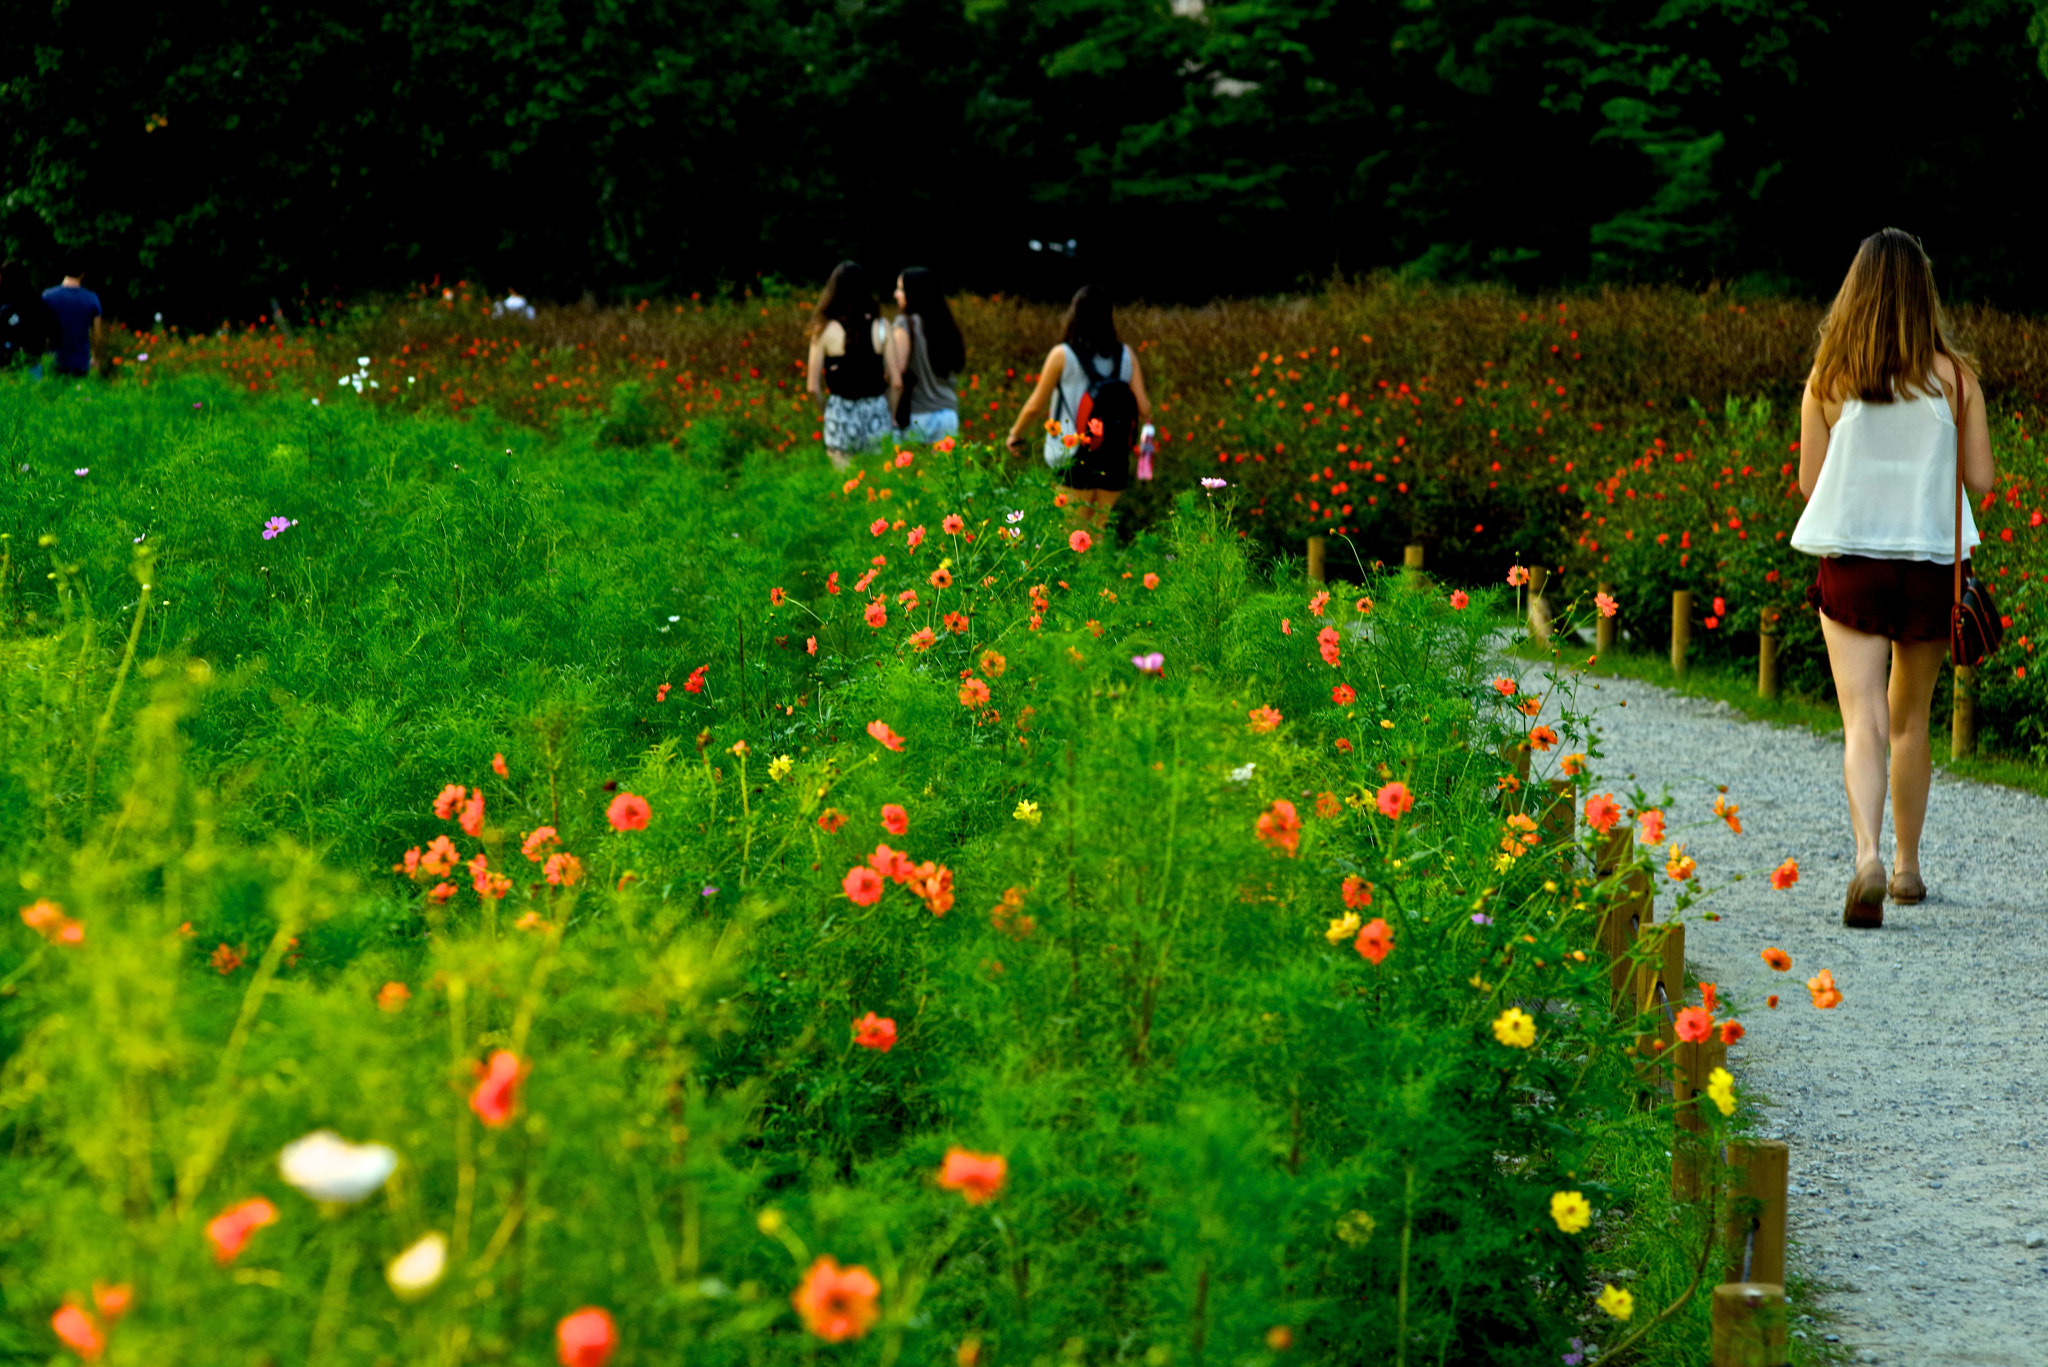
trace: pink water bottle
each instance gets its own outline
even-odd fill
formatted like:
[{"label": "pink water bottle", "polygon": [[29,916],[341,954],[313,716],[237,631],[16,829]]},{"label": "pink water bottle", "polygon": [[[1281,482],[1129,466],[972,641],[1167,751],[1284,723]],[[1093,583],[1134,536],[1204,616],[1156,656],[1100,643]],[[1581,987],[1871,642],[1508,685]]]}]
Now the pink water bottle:
[{"label": "pink water bottle", "polygon": [[1155,436],[1155,427],[1151,424],[1147,424],[1141,429],[1139,448],[1139,458],[1137,464],[1137,478],[1142,481],[1150,481],[1154,478],[1153,457],[1156,449]]}]

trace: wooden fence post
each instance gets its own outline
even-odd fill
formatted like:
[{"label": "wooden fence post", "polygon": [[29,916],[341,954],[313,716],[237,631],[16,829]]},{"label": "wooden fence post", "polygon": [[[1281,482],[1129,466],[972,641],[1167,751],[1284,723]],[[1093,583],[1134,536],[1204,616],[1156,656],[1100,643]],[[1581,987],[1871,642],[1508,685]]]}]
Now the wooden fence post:
[{"label": "wooden fence post", "polygon": [[1775,699],[1780,693],[1778,660],[1779,638],[1779,613],[1775,610],[1764,610],[1759,635],[1758,675],[1757,690],[1761,697]]},{"label": "wooden fence post", "polygon": [[1789,1360],[1787,1303],[1783,1284],[1748,1282],[1722,1284],[1714,1289],[1711,1307],[1711,1367],[1784,1367]]},{"label": "wooden fence post", "polygon": [[[1615,622],[1613,618],[1598,614],[1596,610],[1595,623],[1596,642],[1595,646],[1596,655],[1605,656],[1614,649],[1616,636]],[[1614,585],[1608,582],[1604,582],[1597,585],[1597,592],[1613,598]]]},{"label": "wooden fence post", "polygon": [[1577,825],[1576,786],[1568,779],[1552,779],[1547,784],[1550,797],[1539,818],[1539,830],[1547,842],[1567,844],[1575,838]]},{"label": "wooden fence post", "polygon": [[1528,584],[1527,621],[1531,636],[1537,641],[1548,642],[1551,637],[1551,616],[1548,604],[1542,595],[1549,576],[1548,568],[1540,566],[1531,566],[1528,571],[1529,577]]},{"label": "wooden fence post", "polygon": [[1730,1143],[1731,1185],[1726,1231],[1729,1246],[1724,1281],[1783,1284],[1789,1149],[1782,1141],[1742,1140]]},{"label": "wooden fence post", "polygon": [[1653,923],[1654,907],[1653,884],[1643,871],[1636,869],[1624,873],[1619,881],[1617,894],[1607,905],[1598,930],[1598,947],[1607,956],[1610,967],[1611,1007],[1618,1012],[1627,996],[1634,968],[1630,955],[1638,935]]},{"label": "wooden fence post", "polygon": [[1689,643],[1692,596],[1691,591],[1679,590],[1674,592],[1672,602],[1672,624],[1670,654],[1671,668],[1676,676],[1683,677],[1686,669],[1686,656]]},{"label": "wooden fence post", "polygon": [[1656,1033],[1637,1035],[1637,1074],[1647,1077],[1658,1070],[1660,1060],[1676,1045],[1675,1014],[1682,1004],[1684,964],[1684,923],[1644,927],[1638,941],[1647,954],[1639,956],[1635,969],[1633,1000],[1637,1016],[1651,1012]]},{"label": "wooden fence post", "polygon": [[1710,1127],[1701,1109],[1706,1088],[1713,1070],[1725,1066],[1726,1046],[1716,1034],[1698,1042],[1681,1042],[1676,1046],[1674,1084],[1675,1120],[1672,1179],[1672,1196],[1678,1201],[1698,1200],[1707,1190],[1707,1175],[1710,1170],[1709,1151],[1705,1137]]},{"label": "wooden fence post", "polygon": [[1307,577],[1313,582],[1321,584],[1326,582],[1325,562],[1326,554],[1326,540],[1324,536],[1316,535],[1307,538]]},{"label": "wooden fence post", "polygon": [[1425,548],[1422,543],[1410,543],[1404,547],[1404,579],[1411,586],[1419,586],[1423,576]]},{"label": "wooden fence post", "polygon": [[1976,751],[1976,734],[1974,716],[1974,697],[1975,667],[1957,666],[1953,671],[1951,734],[1951,758],[1957,758],[1974,755]]}]

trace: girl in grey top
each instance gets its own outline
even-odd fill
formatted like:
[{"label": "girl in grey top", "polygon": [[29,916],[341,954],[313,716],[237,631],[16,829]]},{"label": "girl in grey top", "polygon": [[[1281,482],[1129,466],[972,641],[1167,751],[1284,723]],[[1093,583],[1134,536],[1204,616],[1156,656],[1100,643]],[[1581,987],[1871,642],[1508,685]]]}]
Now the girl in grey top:
[{"label": "girl in grey top", "polygon": [[891,335],[887,355],[892,402],[906,386],[910,388],[910,420],[907,428],[898,428],[899,435],[929,443],[959,433],[955,378],[965,367],[964,340],[931,271],[916,267],[904,269],[896,283],[895,300],[899,310]]}]

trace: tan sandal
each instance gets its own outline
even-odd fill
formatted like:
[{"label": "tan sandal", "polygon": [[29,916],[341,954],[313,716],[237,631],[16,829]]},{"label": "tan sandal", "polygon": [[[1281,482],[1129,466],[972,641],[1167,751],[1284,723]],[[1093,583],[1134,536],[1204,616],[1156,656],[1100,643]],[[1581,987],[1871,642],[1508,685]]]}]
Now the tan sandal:
[{"label": "tan sandal", "polygon": [[1843,926],[1853,928],[1877,928],[1883,925],[1883,904],[1887,889],[1886,878],[1881,861],[1873,860],[1867,865],[1860,867],[1848,886],[1843,913]]},{"label": "tan sandal", "polygon": [[1915,905],[1924,901],[1927,891],[1924,881],[1918,871],[1893,873],[1888,889],[1891,900],[1897,905]]}]

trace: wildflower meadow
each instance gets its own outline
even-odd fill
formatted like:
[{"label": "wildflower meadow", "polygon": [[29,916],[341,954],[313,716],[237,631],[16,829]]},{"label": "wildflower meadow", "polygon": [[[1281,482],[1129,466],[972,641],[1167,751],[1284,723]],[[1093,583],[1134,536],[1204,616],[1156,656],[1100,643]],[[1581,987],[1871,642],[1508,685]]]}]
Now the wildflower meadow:
[{"label": "wildflower meadow", "polygon": [[[1670,1042],[1735,1041],[1774,1018],[1702,986],[1641,1017],[1597,946],[1607,911],[1654,888],[1678,918],[1731,876],[1799,877],[1767,851],[1752,869],[1700,868],[1684,832],[1737,810],[1684,811],[1603,771],[1566,671],[1530,690],[1500,668],[1518,563],[1653,580],[1674,494],[1732,443],[1783,442],[1758,406],[1687,409],[1689,461],[1633,455],[1637,497],[1577,516],[1622,440],[1592,417],[1544,451],[1555,416],[1510,388],[1470,427],[1477,375],[1377,376],[1346,338],[1297,356],[1307,323],[1261,314],[1263,357],[1207,373],[1162,345],[1174,455],[1110,535],[1077,526],[1041,465],[1007,463],[997,443],[1029,368],[992,364],[966,392],[990,396],[961,440],[825,466],[793,401],[787,339],[668,313],[678,351],[570,337],[449,323],[453,292],[338,321],[335,336],[129,337],[113,384],[0,384],[8,467],[0,555],[0,870],[21,909],[0,932],[0,1361],[143,1363],[1045,1363],[1701,1363],[1716,1208],[1672,1199],[1673,1104],[1716,1141],[1745,1123],[1739,1065],[1672,1091]],[[1673,563],[1745,585],[1730,623],[1768,598],[1757,571],[1781,496],[1776,452],[1733,531],[1692,529],[1715,553]],[[2025,606],[2041,571],[2038,457],[2013,425],[2015,502],[1985,512]],[[1283,552],[1311,528],[1362,548],[1326,585]],[[1386,572],[1374,548],[1423,532],[1442,540],[1443,576]],[[1510,386],[1529,384],[1570,314],[1528,326]],[[1813,1010],[1857,988],[1808,963]],[[1630,390],[1610,369],[1598,402],[1618,413]],[[1342,307],[1422,309],[1388,293]],[[1563,604],[1567,633],[1600,608]]]}]

